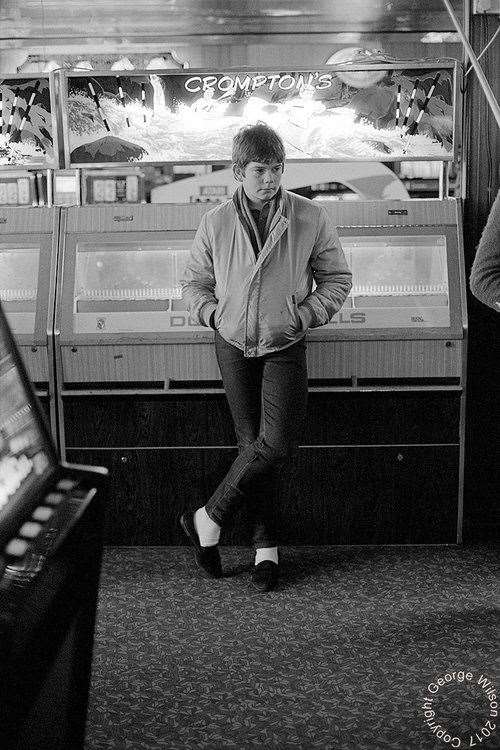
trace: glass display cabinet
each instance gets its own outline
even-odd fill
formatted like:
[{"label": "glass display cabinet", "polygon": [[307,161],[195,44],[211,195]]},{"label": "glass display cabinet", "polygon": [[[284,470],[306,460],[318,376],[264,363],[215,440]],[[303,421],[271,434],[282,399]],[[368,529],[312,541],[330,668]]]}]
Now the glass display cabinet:
[{"label": "glass display cabinet", "polygon": [[52,328],[59,215],[58,208],[37,206],[43,195],[42,170],[58,168],[59,147],[53,74],[18,74],[0,78],[0,145],[0,301],[5,312],[31,379],[44,406],[50,414],[51,426],[56,437],[55,400],[55,387],[52,342]]},{"label": "glass display cabinet", "polygon": [[353,275],[353,286],[343,309],[344,315],[337,314],[332,321],[333,326],[341,324],[347,312],[352,327],[379,328],[426,328],[430,327],[449,328],[450,322],[449,289],[446,250],[446,239],[444,235],[387,236],[355,236],[342,238],[342,246]]},{"label": "glass display cabinet", "polygon": [[205,327],[194,325],[182,303],[179,283],[196,229],[203,214],[211,206],[195,204],[185,205],[102,206],[70,208],[63,211],[61,226],[61,249],[59,271],[61,286],[56,306],[57,358],[60,384],[90,388],[133,387],[163,391],[186,381],[218,381],[220,377],[213,352],[213,332]]},{"label": "glass display cabinet", "polygon": [[59,148],[57,120],[55,102],[55,88],[53,74],[42,73],[31,75],[25,73],[0,77],[1,126],[0,172],[20,167],[27,168],[58,168]]},{"label": "glass display cabinet", "polygon": [[40,252],[40,246],[19,246],[2,243],[0,247],[0,277],[1,281],[0,298],[4,309],[9,315],[10,320],[19,333],[25,333],[34,334],[36,301]]},{"label": "glass display cabinet", "polygon": [[58,234],[59,208],[26,208],[0,207],[0,300],[32,380],[36,385],[39,395],[44,395],[53,390],[49,349],[52,327]]},{"label": "glass display cabinet", "polygon": [[338,231],[340,241],[353,274],[353,287],[341,311],[327,325],[309,332],[312,377],[334,385],[343,383],[358,387],[374,385],[393,387],[404,386],[463,386],[465,379],[465,338],[466,328],[465,279],[463,264],[462,221],[459,202],[454,199],[391,201],[325,204],[325,208]]},{"label": "glass display cabinet", "polygon": [[[63,217],[63,251],[61,255],[62,292],[58,301],[62,382],[104,384],[137,382],[162,390],[182,387],[178,384],[221,386],[212,348],[213,331],[192,323],[182,301],[180,281],[198,222],[209,205],[160,205],[69,208]],[[460,258],[459,207],[457,201],[418,201],[362,202],[326,205],[326,209],[338,230],[340,241],[353,274],[353,287],[342,309],[326,326],[308,332],[309,375],[312,387],[359,387],[365,378],[387,378],[394,387],[399,382],[458,384],[463,380],[464,282]]]},{"label": "glass display cabinet", "polygon": [[[455,542],[460,539],[463,472],[465,356],[465,296],[460,209],[456,201],[367,201],[325,205],[353,271],[353,286],[345,306],[327,325],[307,332],[310,391],[308,425],[291,478],[286,487],[288,528],[295,543],[376,543]],[[212,330],[192,324],[182,302],[179,282],[195,231],[208,204],[154,204],[139,206],[91,206],[62,209],[59,290],[56,306],[56,369],[60,385],[58,410],[61,450],[70,460],[109,466],[115,479],[117,524],[108,520],[107,541],[116,544],[179,544],[175,516],[193,495],[201,499],[222,476],[235,449],[235,440],[214,351]],[[311,466],[320,467],[325,487],[310,482]],[[302,502],[315,509],[316,518],[303,525]],[[212,477],[205,488],[196,486],[196,477]],[[231,541],[241,544],[245,537],[241,526]],[[168,508],[162,501],[168,486]],[[389,492],[391,504],[380,504]],[[437,423],[430,415],[441,414]]]},{"label": "glass display cabinet", "polygon": [[180,317],[172,314],[183,308],[179,281],[188,257],[192,239],[192,232],[188,236],[162,240],[135,240],[127,242],[103,242],[77,241],[76,248],[74,303],[73,313],[76,333],[93,333],[96,329],[96,314],[102,329],[120,332],[161,330],[166,331],[174,329]]},{"label": "glass display cabinet", "polygon": [[[66,167],[87,168],[112,164],[127,166],[166,161],[181,163],[226,163],[231,161],[230,146],[234,134],[247,123],[265,121],[278,132],[286,144],[288,161],[365,161],[451,160],[455,157],[459,135],[459,108],[455,109],[460,79],[457,62],[450,60],[381,61],[349,65],[349,71],[344,64],[312,69],[163,70],[105,71],[65,71],[61,73],[60,84]],[[368,82],[364,87],[355,84],[362,79]]]}]

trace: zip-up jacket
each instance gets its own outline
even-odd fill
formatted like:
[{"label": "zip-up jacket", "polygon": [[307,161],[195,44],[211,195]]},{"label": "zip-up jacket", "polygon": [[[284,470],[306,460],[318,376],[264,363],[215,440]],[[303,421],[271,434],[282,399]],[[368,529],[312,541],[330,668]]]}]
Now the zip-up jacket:
[{"label": "zip-up jacket", "polygon": [[342,306],[352,286],[352,278],[336,230],[322,207],[304,197],[282,190],[282,196],[261,252],[256,257],[250,238],[233,200],[222,203],[204,215],[198,228],[181,283],[183,300],[187,304],[192,321],[209,327],[212,312],[216,329],[225,340],[241,349],[247,357],[259,356],[285,348],[302,338],[308,329],[325,325]]}]

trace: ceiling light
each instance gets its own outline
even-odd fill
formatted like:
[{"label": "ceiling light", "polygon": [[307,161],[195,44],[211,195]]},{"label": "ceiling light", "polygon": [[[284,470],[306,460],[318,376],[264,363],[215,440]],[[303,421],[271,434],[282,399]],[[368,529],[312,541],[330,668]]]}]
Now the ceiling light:
[{"label": "ceiling light", "polygon": [[58,69],[62,67],[60,63],[57,61],[53,59],[52,59],[44,64],[43,72],[50,72]]},{"label": "ceiling light", "polygon": [[353,32],[340,32],[335,35],[335,43],[355,43],[360,41],[362,36],[361,33]]},{"label": "ceiling light", "polygon": [[297,16],[304,15],[304,11],[297,9],[263,9],[261,12],[262,15],[267,16],[276,17],[280,17]]},{"label": "ceiling light", "polygon": [[423,43],[460,43],[461,40],[459,34],[455,32],[428,32],[419,40]]},{"label": "ceiling light", "polygon": [[131,62],[127,57],[123,57],[113,63],[110,70],[133,70],[134,66]]}]

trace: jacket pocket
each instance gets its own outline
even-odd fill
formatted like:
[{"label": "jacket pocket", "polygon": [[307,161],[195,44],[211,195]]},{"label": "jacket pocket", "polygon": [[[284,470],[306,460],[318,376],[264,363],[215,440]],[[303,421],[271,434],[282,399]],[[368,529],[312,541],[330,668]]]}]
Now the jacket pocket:
[{"label": "jacket pocket", "polygon": [[294,335],[299,332],[302,328],[302,321],[300,317],[297,302],[297,296],[294,294],[287,294],[286,299],[286,304],[288,309],[289,315],[289,327]]},{"label": "jacket pocket", "polygon": [[285,293],[277,292],[261,304],[259,315],[261,344],[268,346],[275,347],[287,344],[293,342],[297,335],[297,319],[292,296]]},{"label": "jacket pocket", "polygon": [[286,297],[287,302],[287,306],[289,310],[290,315],[291,327],[294,333],[299,332],[302,328],[302,322],[298,310],[297,299],[295,294],[291,294]]},{"label": "jacket pocket", "polygon": [[214,319],[215,328],[218,329],[222,316],[223,311],[226,303],[226,295],[220,297],[217,303]]}]

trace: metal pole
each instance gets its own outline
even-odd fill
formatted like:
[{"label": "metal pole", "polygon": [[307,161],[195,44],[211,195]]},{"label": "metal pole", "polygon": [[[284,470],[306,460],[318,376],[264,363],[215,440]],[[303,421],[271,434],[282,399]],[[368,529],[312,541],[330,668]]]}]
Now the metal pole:
[{"label": "metal pole", "polygon": [[47,185],[47,205],[51,207],[53,204],[53,181],[54,177],[52,169],[47,169],[46,177]]},{"label": "metal pole", "polygon": [[477,75],[484,92],[486,98],[489,104],[499,127],[500,127],[500,107],[497,101],[486,77],[478,61],[477,57],[464,32],[449,0],[443,0],[449,15],[455,26]]},{"label": "metal pole", "polygon": [[449,162],[441,162],[440,170],[439,175],[439,197],[441,200],[449,197]]},{"label": "metal pole", "polygon": [[[470,110],[467,105],[469,103],[464,95],[461,102],[461,114],[462,120],[461,124],[462,136],[462,155],[469,154],[470,124]],[[462,157],[459,161],[460,167],[460,197],[464,202],[467,197],[467,182],[469,165],[466,158]],[[464,34],[468,40],[470,36],[470,1],[464,2],[463,12]],[[463,68],[465,72],[468,58],[465,47],[462,47],[462,56]],[[465,86],[465,76],[462,85]]]},{"label": "metal pole", "polygon": [[443,167],[444,194],[444,198],[449,198],[450,190],[450,162],[444,162]]}]

